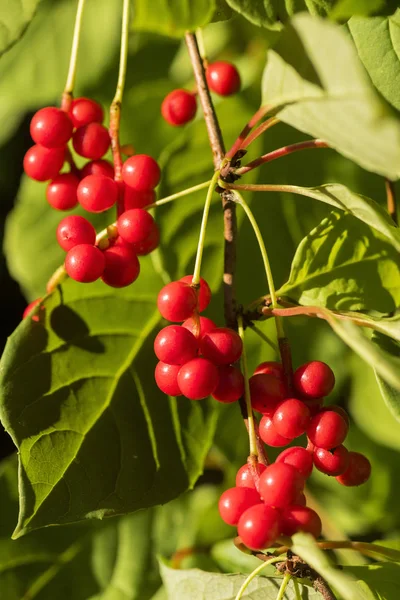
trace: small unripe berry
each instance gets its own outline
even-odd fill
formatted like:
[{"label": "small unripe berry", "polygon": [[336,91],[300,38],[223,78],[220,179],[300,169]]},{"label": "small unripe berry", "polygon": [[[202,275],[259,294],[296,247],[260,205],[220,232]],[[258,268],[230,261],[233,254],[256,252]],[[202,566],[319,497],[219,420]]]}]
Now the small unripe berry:
[{"label": "small unripe berry", "polygon": [[75,280],[84,283],[88,283],[96,281],[103,273],[105,266],[105,259],[103,253],[95,246],[87,244],[79,244],[68,251],[65,261],[65,267],[68,275]]},{"label": "small unripe berry", "polygon": [[162,102],[161,109],[161,113],[164,119],[170,124],[174,126],[181,126],[192,120],[195,116],[197,109],[197,103],[195,94],[183,89],[176,89],[169,93]]}]

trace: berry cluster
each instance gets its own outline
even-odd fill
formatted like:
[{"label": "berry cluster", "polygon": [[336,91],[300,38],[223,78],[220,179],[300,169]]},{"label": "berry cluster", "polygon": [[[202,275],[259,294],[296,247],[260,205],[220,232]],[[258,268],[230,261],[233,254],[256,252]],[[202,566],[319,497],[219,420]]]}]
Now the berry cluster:
[{"label": "berry cluster", "polygon": [[281,534],[290,536],[299,531],[305,531],[318,538],[321,532],[321,522],[317,513],[308,507],[303,492],[304,485],[314,466],[320,471],[335,478],[344,486],[355,486],[364,483],[370,477],[371,467],[369,460],[359,452],[349,452],[343,445],[349,426],[348,414],[339,406],[323,407],[323,397],[332,391],[335,381],[333,372],[324,362],[313,361],[300,366],[294,373],[293,382],[295,394],[290,394],[286,388],[282,364],[274,362],[266,362],[259,365],[249,381],[252,407],[262,414],[259,426],[260,437],[267,445],[278,447],[289,445],[294,439],[305,433],[308,439],[307,449],[297,445],[286,449],[277,458],[275,462],[267,467],[261,464],[243,466],[238,472],[235,487],[223,492],[219,505],[221,516],[225,522],[238,526],[238,532],[244,544],[253,549],[260,549],[270,546]]},{"label": "berry cluster", "polygon": [[160,292],[158,298],[158,307],[161,314],[165,319],[175,322],[183,322],[182,325],[169,325],[159,332],[154,343],[155,354],[159,360],[155,370],[155,377],[157,385],[164,393],[174,396],[182,395],[192,400],[199,400],[212,395],[216,400],[226,403],[235,402],[243,394],[244,383],[241,371],[232,365],[240,358],[242,350],[242,340],[234,330],[217,326],[211,319],[198,315],[207,308],[211,299],[211,291],[206,281],[201,278],[199,291],[190,285],[193,277],[189,275],[167,285]]},{"label": "berry cluster", "polygon": [[[174,126],[181,126],[189,122],[195,117],[197,110],[196,92],[190,92],[184,89],[176,89],[169,93],[165,98],[161,107],[161,113],[166,122]],[[206,75],[208,85],[210,90],[222,96],[229,96],[234,94],[239,91],[241,82],[239,73],[234,65],[228,62],[222,61],[217,61],[207,66]]]}]

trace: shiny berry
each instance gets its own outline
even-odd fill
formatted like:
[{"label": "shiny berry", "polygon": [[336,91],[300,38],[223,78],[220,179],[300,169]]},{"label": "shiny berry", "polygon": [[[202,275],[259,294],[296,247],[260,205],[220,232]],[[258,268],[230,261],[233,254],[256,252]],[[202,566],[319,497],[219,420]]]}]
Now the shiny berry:
[{"label": "shiny berry", "polygon": [[146,254],[157,247],[159,239],[158,229],[153,217],[149,212],[143,209],[131,209],[126,211],[118,218],[117,225],[117,229],[120,236],[125,242],[133,246],[136,253],[140,255]]},{"label": "shiny berry", "polygon": [[179,281],[174,281],[163,287],[159,293],[157,301],[158,310],[164,318],[170,321],[183,321],[191,317],[195,310],[197,302],[196,292],[191,286]]},{"label": "shiny berry", "polygon": [[98,213],[105,211],[112,207],[116,202],[118,195],[118,187],[116,182],[110,178],[103,175],[90,175],[81,180],[78,187],[77,192],[78,201],[83,208],[89,212]]},{"label": "shiny berry", "polygon": [[24,170],[28,177],[38,181],[46,181],[55,178],[63,166],[65,157],[65,151],[64,147],[60,148],[54,148],[50,149],[40,145],[34,145],[25,153],[23,164]]},{"label": "shiny berry", "polygon": [[194,118],[197,110],[197,103],[195,94],[183,89],[176,89],[169,93],[164,99],[161,106],[161,113],[165,121],[174,126],[180,126],[186,124]]},{"label": "shiny berry", "polygon": [[217,365],[225,365],[235,363],[241,356],[243,345],[241,338],[235,331],[229,328],[216,328],[203,336],[201,341],[200,348],[202,355],[210,360]]},{"label": "shiny berry", "polygon": [[304,483],[304,479],[293,466],[281,462],[270,464],[261,475],[259,481],[259,492],[266,505],[273,506],[279,508],[283,508],[293,503],[298,493],[303,489]]},{"label": "shiny berry", "polygon": [[94,245],[96,238],[96,232],[94,227],[88,220],[81,216],[75,215],[71,215],[61,220],[57,228],[56,236],[59,244],[63,250],[68,251],[76,245],[85,244]]},{"label": "shiny berry", "polygon": [[298,393],[305,397],[314,398],[320,398],[329,394],[333,389],[335,382],[334,374],[328,365],[320,361],[311,361],[299,367],[295,372],[293,377],[294,385]]},{"label": "shiny berry", "polygon": [[214,391],[218,384],[219,376],[217,367],[209,360],[202,358],[195,358],[183,365],[179,371],[178,376],[178,384],[181,391],[184,396],[192,400],[199,400],[210,396]]},{"label": "shiny berry", "polygon": [[78,204],[77,193],[77,189],[79,184],[79,180],[73,173],[63,173],[56,176],[48,185],[46,191],[46,198],[50,205],[55,209],[63,211],[72,209]]},{"label": "shiny berry", "polygon": [[276,459],[276,463],[282,462],[290,465],[293,467],[306,479],[310,476],[313,468],[313,455],[308,451],[304,448],[299,446],[293,446],[281,452]]},{"label": "shiny berry", "polygon": [[272,420],[269,415],[263,415],[260,421],[259,426],[259,434],[264,443],[270,446],[275,447],[282,447],[288,445],[292,440],[279,435],[275,428]]},{"label": "shiny berry", "polygon": [[294,505],[305,506],[306,506],[307,500],[306,502],[306,497],[304,493],[305,492],[298,492],[298,493],[296,496],[294,503]]},{"label": "shiny berry", "polygon": [[284,399],[286,392],[285,386],[282,381],[271,374],[260,373],[252,376],[249,380],[252,407],[259,412],[266,414],[273,414],[279,403]]},{"label": "shiny berry", "polygon": [[371,466],[370,462],[366,456],[360,453],[351,451],[348,456],[349,462],[347,469],[340,475],[335,478],[341,484],[345,486],[358,486],[364,483],[369,479],[371,472]]},{"label": "shiny berry", "polygon": [[114,179],[114,169],[111,163],[104,159],[100,159],[87,162],[83,168],[81,169],[80,176],[81,179],[89,175],[102,175]]},{"label": "shiny berry", "polygon": [[279,512],[274,508],[260,504],[256,504],[245,511],[239,519],[238,528],[238,533],[243,543],[249,548],[255,550],[260,550],[272,546],[280,534],[281,524],[281,520]]},{"label": "shiny berry", "polygon": [[307,430],[307,436],[314,445],[315,447],[329,449],[334,448],[342,444],[346,437],[348,430],[348,425],[341,415],[334,411],[327,410],[319,413],[312,418]]},{"label": "shiny berry", "polygon": [[244,465],[237,471],[236,477],[236,487],[249,487],[255,489],[257,489],[258,480],[260,475],[265,471],[266,467],[263,463],[257,463],[255,468],[257,479],[257,483],[255,480],[253,471],[248,463]]},{"label": "shiny berry", "polygon": [[281,514],[282,521],[281,522],[281,531],[284,535],[291,536],[295,533],[300,531],[310,533],[313,537],[318,538],[321,534],[322,525],[319,515],[313,510],[305,506],[297,505],[292,505],[284,509]]},{"label": "shiny berry", "polygon": [[182,365],[189,361],[197,356],[198,348],[198,343],[195,337],[187,329],[177,325],[171,325],[162,329],[156,336],[154,344],[154,350],[157,357],[160,361],[170,364],[178,365]]},{"label": "shiny berry", "polygon": [[122,178],[126,185],[138,191],[152,190],[158,185],[161,175],[160,168],[158,164],[151,156],[143,154],[138,154],[130,157],[124,163],[122,171]]},{"label": "shiny berry", "polygon": [[124,204],[125,210],[128,210],[136,208],[143,208],[149,205],[154,203],[156,200],[156,192],[153,190],[147,190],[141,191],[135,190],[126,185],[124,187]]},{"label": "shiny berry", "polygon": [[74,127],[77,128],[87,125],[94,122],[101,123],[103,122],[104,114],[102,106],[98,103],[91,99],[82,97],[73,100],[69,111],[69,115]]},{"label": "shiny berry", "polygon": [[313,457],[315,467],[320,471],[330,476],[336,476],[342,474],[347,468],[349,464],[349,453],[343,445],[341,445],[331,450],[320,448],[314,448]]},{"label": "shiny berry", "polygon": [[112,287],[119,288],[128,286],[136,280],[140,272],[140,266],[139,261],[134,251],[129,247],[125,245],[114,245],[104,251],[105,262],[105,266],[102,278],[103,282]]},{"label": "shiny berry", "polygon": [[224,61],[218,61],[213,63],[212,63],[207,67],[206,76],[209,88],[214,92],[222,96],[229,96],[239,91],[241,83],[239,72],[232,63]]},{"label": "shiny berry", "polygon": [[313,399],[311,398],[304,398],[303,396],[302,400],[309,410],[310,411],[310,415],[313,416],[318,413],[322,409],[324,401],[324,398]]},{"label": "shiny berry", "polygon": [[79,244],[68,251],[65,260],[65,266],[67,274],[74,280],[84,283],[88,283],[96,281],[103,273],[105,266],[105,259],[103,253],[95,246],[88,244]]},{"label": "shiny berry", "polygon": [[155,378],[158,388],[164,393],[171,396],[178,396],[182,395],[179,387],[177,382],[177,378],[180,367],[179,365],[171,365],[164,363],[160,361],[157,365],[155,371]]},{"label": "shiny berry", "polygon": [[108,131],[103,125],[93,122],[78,128],[73,135],[73,146],[78,155],[90,159],[97,160],[103,157],[110,147],[110,139]]},{"label": "shiny berry", "polygon": [[200,316],[198,318],[194,317],[190,317],[182,323],[182,326],[188,329],[195,337],[200,339],[206,334],[216,328],[218,327],[212,320],[206,317]]},{"label": "shiny berry", "polygon": [[[200,278],[200,288],[198,294],[198,308],[199,312],[203,312],[208,306],[211,300],[212,293],[210,288],[207,282],[202,278]],[[190,285],[192,283],[193,275],[186,275],[179,280],[182,281]]]},{"label": "shiny berry", "polygon": [[30,123],[30,130],[31,136],[35,143],[50,148],[58,148],[64,146],[68,142],[72,135],[73,127],[72,123],[67,113],[55,107],[47,107],[37,111]]},{"label": "shiny berry", "polygon": [[267,362],[260,363],[254,371],[254,375],[262,373],[267,374],[273,375],[274,377],[280,379],[283,383],[284,379],[284,373],[282,364],[278,362],[272,361],[265,361]]},{"label": "shiny berry", "polygon": [[138,256],[143,256],[147,255],[153,251],[159,246],[160,238],[160,232],[158,227],[155,221],[153,221],[152,228],[150,234],[144,239],[138,243],[132,244],[132,247]]},{"label": "shiny berry", "polygon": [[233,366],[227,365],[219,366],[218,370],[219,374],[219,382],[212,395],[213,398],[223,403],[231,403],[237,401],[244,393],[244,379],[240,370]]},{"label": "shiny berry", "polygon": [[349,427],[350,425],[350,421],[349,416],[345,409],[340,406],[336,405],[331,405],[325,408],[322,408],[321,412],[324,411],[333,411],[339,414],[346,422]]},{"label": "shiny berry", "polygon": [[256,504],[260,503],[260,497],[258,493],[255,489],[242,487],[233,487],[235,488],[230,488],[223,492],[220,498],[218,506],[221,517],[228,525],[237,525],[241,516],[247,509]]},{"label": "shiny berry", "polygon": [[305,432],[310,420],[310,412],[306,405],[301,401],[295,398],[291,398],[285,400],[278,405],[273,417],[273,423],[276,430],[280,435],[289,439],[293,439],[301,435]]}]

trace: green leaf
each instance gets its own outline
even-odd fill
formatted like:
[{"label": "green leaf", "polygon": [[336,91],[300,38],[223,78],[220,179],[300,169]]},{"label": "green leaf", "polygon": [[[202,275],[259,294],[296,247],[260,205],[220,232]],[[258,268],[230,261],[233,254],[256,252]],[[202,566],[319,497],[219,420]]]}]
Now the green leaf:
[{"label": "green leaf", "polygon": [[400,177],[400,123],[376,93],[359,59],[351,39],[338,25],[304,14],[295,16],[283,33],[274,49],[269,51],[262,84],[262,103],[277,115],[279,119],[310,135],[324,139],[329,145],[367,169],[393,179]]},{"label": "green leaf", "polygon": [[216,22],[223,21],[227,20],[231,18],[233,13],[231,8],[227,5],[226,0],[216,0],[216,5],[214,13],[212,18],[212,22]]},{"label": "green leaf", "polygon": [[356,567],[350,567],[343,569],[357,578],[360,588],[373,594],[373,597],[380,600],[395,600],[398,596],[398,586],[400,578],[400,565],[398,564],[385,562],[385,563],[374,564]]},{"label": "green leaf", "polygon": [[354,17],[349,21],[348,25],[359,55],[374,84],[379,91],[396,109],[400,110],[400,102],[397,83],[400,77],[400,9],[392,15],[387,17],[376,17],[372,18]]},{"label": "green leaf", "polygon": [[400,262],[399,255],[383,236],[349,214],[333,212],[304,238],[297,249],[293,261],[289,279],[277,293],[303,305],[315,305],[337,310],[357,310],[374,309],[383,312],[393,310],[400,302]]},{"label": "green leaf", "polygon": [[[222,570],[228,573],[240,573],[249,574],[260,565],[260,560],[251,554],[245,554],[236,547],[231,539],[227,539],[219,542],[214,545],[211,550],[211,555]],[[263,572],[263,575],[271,577],[275,574],[276,570],[273,565],[268,565]]]},{"label": "green leaf", "polygon": [[196,0],[196,3],[189,0],[171,0],[166,3],[162,0],[152,0],[152,3],[147,0],[135,0],[135,6],[133,27],[138,30],[148,31],[173,37],[183,37],[188,30],[193,31],[199,27],[204,26],[212,20],[216,10],[215,0]]},{"label": "green leaf", "polygon": [[24,33],[34,16],[40,0],[10,0],[0,5],[0,56],[8,50]]},{"label": "green leaf", "polygon": [[358,15],[367,16],[379,13],[379,11],[388,9],[388,4],[392,4],[392,2],[384,0],[338,0],[329,14],[330,18],[340,20],[344,20],[348,19],[354,15]]},{"label": "green leaf", "polygon": [[279,30],[283,28],[283,24],[291,18],[295,13],[307,10],[313,15],[318,15],[325,16],[332,7],[334,0],[301,0],[295,3],[290,0],[226,0],[231,7],[251,22],[259,26]]},{"label": "green leaf", "polygon": [[[384,400],[388,408],[396,420],[400,423],[400,390],[393,387],[376,372],[376,376],[379,387]],[[400,339],[396,342],[383,335],[375,334],[373,337],[374,341],[378,346],[386,351],[394,357],[400,357]]]}]

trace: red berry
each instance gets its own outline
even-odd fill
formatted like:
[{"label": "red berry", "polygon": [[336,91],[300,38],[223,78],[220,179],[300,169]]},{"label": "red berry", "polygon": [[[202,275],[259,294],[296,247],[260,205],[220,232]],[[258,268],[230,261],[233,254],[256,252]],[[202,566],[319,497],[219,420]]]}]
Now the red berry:
[{"label": "red berry", "polygon": [[131,209],[122,213],[117,222],[117,227],[119,235],[126,243],[131,244],[138,255],[142,255],[147,254],[157,247],[159,240],[159,233],[158,228],[152,216],[145,209]]},{"label": "red berry", "polygon": [[157,335],[154,344],[154,350],[157,357],[160,361],[170,364],[178,365],[182,365],[189,361],[197,356],[198,347],[198,343],[195,337],[187,329],[177,325],[171,325],[162,329]]},{"label": "red berry", "polygon": [[336,405],[330,405],[329,407],[323,408],[321,412],[324,411],[333,411],[339,414],[346,422],[349,428],[350,424],[350,421],[349,416],[345,409],[340,406]]},{"label": "red berry", "polygon": [[314,466],[320,471],[330,476],[336,476],[342,474],[347,468],[349,464],[349,453],[343,445],[341,445],[336,448],[331,450],[320,448],[315,448],[313,454]]},{"label": "red berry", "polygon": [[170,321],[184,321],[193,315],[197,303],[196,292],[191,286],[179,281],[175,281],[168,284],[162,288],[158,295],[157,304],[159,311],[164,318]]},{"label": "red berry", "polygon": [[334,411],[327,410],[319,413],[312,418],[307,430],[307,436],[314,445],[319,448],[332,449],[342,444],[346,437],[348,430],[348,425],[341,415]]},{"label": "red berry", "polygon": [[80,173],[80,178],[82,179],[87,176],[92,175],[102,175],[114,179],[114,169],[112,165],[109,161],[102,159],[90,161],[85,164]]},{"label": "red berry", "polygon": [[65,260],[65,267],[68,275],[75,280],[84,283],[88,283],[96,281],[103,273],[105,266],[105,259],[103,253],[95,246],[88,244],[79,244],[68,251]]},{"label": "red berry", "polygon": [[348,453],[349,463],[347,469],[340,475],[335,478],[341,484],[345,486],[357,486],[363,484],[369,479],[371,472],[371,466],[370,462],[366,456],[360,453],[352,451]]},{"label": "red berry", "polygon": [[[38,298],[27,305],[23,312],[22,318],[25,319],[31,314],[34,308],[38,305],[39,305],[42,300],[42,298]],[[32,320],[38,322],[39,320],[39,315],[35,314],[36,315],[32,316]]]},{"label": "red berry", "polygon": [[140,272],[140,266],[138,258],[132,249],[125,245],[114,245],[104,251],[105,263],[104,274],[103,272],[102,278],[103,282],[112,287],[120,288],[128,286],[136,280]]},{"label": "red berry", "polygon": [[144,240],[140,243],[135,244],[131,245],[138,256],[143,256],[147,255],[153,251],[158,247],[160,240],[160,234],[159,229],[157,225],[154,220],[152,230],[149,236]]},{"label": "red berry", "polygon": [[68,142],[72,135],[73,128],[72,123],[67,113],[62,110],[55,107],[46,107],[38,111],[33,117],[30,124],[30,130],[31,136],[35,143],[50,148],[58,148],[64,146]]},{"label": "red berry", "polygon": [[[250,488],[257,489],[257,487],[253,474],[252,470],[249,464],[244,464],[238,471],[236,477],[236,487],[245,487]],[[266,467],[263,463],[257,463],[256,470],[256,474],[258,474],[258,477],[265,471]],[[258,478],[257,482],[258,485]]]},{"label": "red berry", "polygon": [[312,454],[302,447],[298,446],[293,446],[281,452],[276,459],[276,463],[282,462],[288,464],[292,466],[306,479],[310,476],[313,466],[313,458]]},{"label": "red berry", "polygon": [[260,504],[256,504],[245,511],[239,519],[238,528],[238,533],[243,543],[252,550],[260,550],[271,546],[279,536],[281,527],[281,521],[279,512],[274,508]]},{"label": "red berry", "polygon": [[306,506],[306,497],[304,493],[302,492],[298,492],[295,499],[294,504],[300,506]]},{"label": "red berry", "polygon": [[94,245],[96,238],[96,232],[94,227],[88,220],[81,216],[75,215],[71,215],[61,220],[57,228],[57,241],[63,250],[68,251],[76,245],[85,244]]},{"label": "red berry", "polygon": [[118,187],[115,181],[103,175],[90,175],[81,180],[78,187],[77,192],[78,201],[83,208],[89,212],[99,213],[109,209],[115,204],[118,196]]},{"label": "red berry", "polygon": [[24,170],[28,177],[38,181],[44,181],[52,179],[56,177],[63,166],[65,157],[65,147],[49,149],[39,145],[35,145],[26,152],[23,163]]},{"label": "red berry", "polygon": [[184,396],[192,400],[199,400],[207,397],[211,395],[217,387],[219,376],[217,367],[209,360],[202,358],[195,358],[183,365],[179,371],[178,376],[178,384],[181,391]]},{"label": "red berry", "polygon": [[293,379],[295,387],[299,394],[303,395],[309,398],[320,398],[329,394],[333,389],[335,382],[335,378],[333,372],[328,365],[320,361],[311,361],[299,367],[294,374]]},{"label": "red berry", "polygon": [[229,328],[216,328],[203,336],[201,341],[200,348],[202,355],[210,360],[217,365],[226,365],[236,362],[241,356],[243,345],[241,338],[235,331]]},{"label": "red berry", "polygon": [[143,154],[130,156],[124,163],[122,171],[122,178],[126,185],[138,191],[145,191],[154,189],[158,185],[161,175],[160,168],[158,164],[151,156]]},{"label": "red berry", "polygon": [[273,417],[273,423],[277,432],[284,437],[293,439],[301,435],[305,432],[310,420],[310,412],[306,405],[301,401],[295,398],[291,398],[285,400],[278,405]]},{"label": "red berry", "polygon": [[279,435],[275,428],[272,420],[269,415],[263,415],[260,421],[259,426],[259,434],[264,443],[270,446],[275,447],[280,447],[288,445],[292,440]]},{"label": "red berry", "polygon": [[223,61],[218,61],[208,65],[206,73],[207,82],[210,89],[221,96],[229,96],[239,91],[241,83],[239,72],[232,63]]},{"label": "red berry", "polygon": [[268,466],[265,471],[261,474],[259,482],[259,492],[265,503],[265,504],[279,508],[285,507],[293,503],[299,491],[302,491],[304,484],[304,479],[300,473],[292,466],[283,462],[278,462]]},{"label": "red berry", "polygon": [[222,366],[219,366],[218,370],[219,374],[219,382],[212,395],[214,399],[224,403],[231,403],[237,401],[244,393],[244,379],[240,370],[233,366],[226,365]]},{"label": "red berry", "polygon": [[200,339],[210,331],[218,327],[211,319],[206,317],[200,316],[198,318],[194,317],[191,317],[185,320],[182,324],[182,326],[188,329],[195,337]]},{"label": "red berry", "polygon": [[100,104],[91,99],[82,97],[73,100],[70,108],[69,115],[74,127],[77,128],[87,125],[90,123],[95,122],[102,123],[104,116],[103,108]]},{"label": "red berry", "polygon": [[230,488],[223,492],[219,501],[219,511],[222,519],[229,525],[237,525],[241,516],[247,509],[256,504],[260,503],[260,497],[258,493],[255,489],[242,487],[233,487],[235,488]]},{"label": "red berry", "polygon": [[309,410],[310,411],[310,415],[313,416],[318,413],[319,413],[323,406],[324,400],[323,398],[314,399],[308,398],[302,400]]},{"label": "red berry", "polygon": [[79,184],[79,180],[73,173],[64,173],[56,176],[47,186],[46,195],[47,200],[52,207],[61,211],[73,209],[78,204],[77,193],[77,189]]},{"label": "red berry", "polygon": [[126,185],[124,187],[124,204],[125,210],[128,210],[136,208],[143,208],[149,205],[154,203],[156,200],[156,194],[154,190],[137,191]]},{"label": "red berry", "polygon": [[273,375],[275,378],[280,379],[283,383],[284,379],[284,373],[282,364],[278,362],[272,361],[265,361],[267,362],[260,363],[254,371],[254,375],[263,373]]},{"label": "red berry", "polygon": [[78,155],[94,160],[97,160],[103,157],[109,149],[110,143],[110,139],[108,131],[104,126],[98,123],[89,123],[89,124],[78,128],[73,135],[73,146]]},{"label": "red berry", "polygon": [[161,113],[164,119],[170,124],[174,126],[180,126],[185,124],[193,119],[197,110],[197,103],[195,94],[183,89],[176,89],[168,94],[164,99],[161,106]]},{"label": "red berry", "polygon": [[313,510],[305,506],[297,505],[293,505],[284,509],[281,514],[282,519],[281,524],[281,530],[284,535],[291,536],[297,532],[301,531],[312,534],[317,539],[321,534],[322,525],[319,515]]},{"label": "red berry", "polygon": [[[207,282],[202,278],[200,278],[200,288],[198,294],[198,308],[199,312],[203,312],[208,306],[211,300],[212,293],[210,288]],[[192,283],[193,275],[186,275],[179,280],[190,285]]]},{"label": "red berry", "polygon": [[286,391],[285,387],[281,380],[275,377],[271,374],[260,373],[252,376],[249,380],[251,398],[251,402],[254,409],[264,414],[273,414],[279,403],[285,397]]},{"label": "red berry", "polygon": [[157,365],[155,371],[155,378],[157,385],[162,392],[168,395],[173,396],[178,396],[182,395],[177,382],[177,378],[180,367],[179,365],[171,365],[164,363],[160,361]]}]

